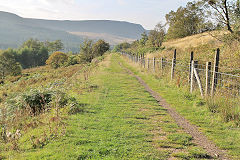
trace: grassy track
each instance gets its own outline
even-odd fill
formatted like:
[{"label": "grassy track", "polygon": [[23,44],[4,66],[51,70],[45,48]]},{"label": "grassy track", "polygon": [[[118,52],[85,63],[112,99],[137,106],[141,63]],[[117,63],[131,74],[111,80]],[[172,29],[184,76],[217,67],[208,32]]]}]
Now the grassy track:
[{"label": "grassy track", "polygon": [[119,64],[119,55],[113,54],[109,63],[102,64],[95,75],[91,77],[88,83],[95,87],[90,91],[79,94],[73,91],[71,94],[75,94],[79,102],[86,104],[86,108],[85,113],[71,116],[67,123],[68,123],[66,136],[56,140],[39,149],[29,149],[18,154],[14,153],[14,157],[9,156],[9,159],[87,159],[107,159],[112,160],[131,159],[135,160],[165,159],[173,158],[180,159],[199,159],[208,157],[204,150],[196,146],[192,141],[192,137],[182,131],[175,123],[172,118],[168,115],[166,110],[162,108],[138,82],[135,78],[129,75]]},{"label": "grassy track", "polygon": [[219,114],[210,112],[205,104],[204,100],[195,95],[190,94],[189,92],[184,89],[178,88],[174,83],[173,85],[165,80],[156,78],[156,76],[148,73],[133,64],[130,64],[124,60],[121,60],[124,65],[130,69],[137,75],[143,79],[154,91],[159,93],[173,108],[192,123],[199,127],[200,130],[221,149],[226,151],[228,154],[232,156],[232,159],[240,159],[240,131],[238,127],[235,127],[234,122],[225,123],[222,119]]}]

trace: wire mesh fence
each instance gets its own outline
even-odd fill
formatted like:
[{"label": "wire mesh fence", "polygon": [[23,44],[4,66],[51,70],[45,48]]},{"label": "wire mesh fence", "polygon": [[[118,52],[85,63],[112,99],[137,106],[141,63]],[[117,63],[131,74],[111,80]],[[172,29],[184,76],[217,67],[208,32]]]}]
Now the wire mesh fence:
[{"label": "wire mesh fence", "polygon": [[176,84],[180,86],[191,86],[189,87],[196,90],[199,89],[203,97],[209,95],[213,96],[217,94],[219,95],[236,98],[239,98],[240,94],[240,68],[230,68],[222,66],[219,66],[219,48],[214,63],[209,62],[197,61],[190,61],[194,59],[193,56],[189,61],[179,60],[176,59],[176,55],[173,56],[173,59],[157,58],[145,58],[144,55],[134,55],[126,53],[121,53],[133,62],[137,63],[143,68],[144,68],[148,71],[163,77],[169,78],[173,81],[176,81]]}]

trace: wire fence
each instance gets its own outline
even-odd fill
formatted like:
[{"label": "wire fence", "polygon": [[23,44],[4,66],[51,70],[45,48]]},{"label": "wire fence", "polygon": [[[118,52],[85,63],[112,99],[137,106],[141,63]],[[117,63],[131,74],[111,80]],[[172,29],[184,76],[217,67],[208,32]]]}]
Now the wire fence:
[{"label": "wire fence", "polygon": [[122,54],[133,62],[137,63],[143,68],[145,68],[149,72],[156,74],[161,77],[165,77],[172,80],[170,81],[176,81],[177,86],[190,86],[190,91],[192,92],[195,90],[201,93],[202,97],[219,95],[227,97],[239,98],[240,92],[240,68],[230,68],[219,65],[219,54],[220,50],[218,49],[215,59],[214,63],[212,62],[207,62],[197,61],[193,59],[193,51],[189,60],[190,61],[176,60],[176,49],[174,53],[173,59],[160,58],[146,58],[142,55],[123,53]]}]

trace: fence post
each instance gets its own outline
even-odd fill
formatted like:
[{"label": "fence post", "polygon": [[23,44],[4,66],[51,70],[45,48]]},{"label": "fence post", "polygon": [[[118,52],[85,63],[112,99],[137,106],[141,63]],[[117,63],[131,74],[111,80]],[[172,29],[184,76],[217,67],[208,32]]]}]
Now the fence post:
[{"label": "fence post", "polygon": [[141,55],[140,53],[139,58],[140,67],[142,67],[142,53]]},{"label": "fence post", "polygon": [[145,69],[145,54],[143,52],[143,65]]},{"label": "fence post", "polygon": [[206,82],[205,91],[205,95],[206,97],[209,93],[210,89],[210,83],[211,73],[210,75],[211,67],[211,62],[206,62]]},{"label": "fence post", "polygon": [[164,58],[162,56],[160,65],[161,71],[163,71],[164,67]]},{"label": "fence post", "polygon": [[161,66],[160,65],[161,71],[162,76],[163,74],[163,70],[165,65],[164,64],[164,60],[165,60],[162,56],[160,64]]},{"label": "fence post", "polygon": [[190,89],[190,93],[194,92],[193,91],[193,87],[194,77],[194,69],[195,61],[192,61],[191,64],[191,78]]},{"label": "fence post", "polygon": [[194,54],[193,50],[190,55],[190,59],[189,72],[189,85],[191,82],[191,75],[192,67],[192,63]]},{"label": "fence post", "polygon": [[198,62],[199,61],[194,61],[193,59],[191,69],[191,78],[190,87],[190,91],[192,94],[194,87],[194,81],[196,81],[196,79],[194,77],[194,69],[197,68]]},{"label": "fence post", "polygon": [[155,72],[155,57],[153,57],[153,72]]},{"label": "fence post", "polygon": [[150,66],[149,65],[150,61],[149,63],[149,58],[147,58],[147,68],[148,70]]},{"label": "fence post", "polygon": [[[199,87],[202,98],[204,97],[203,92],[202,84],[200,78],[198,74],[197,67],[194,67],[194,73]],[[197,66],[197,65],[196,64],[196,66]]]},{"label": "fence post", "polygon": [[219,58],[220,50],[218,47],[217,52],[215,56],[214,68],[213,73],[212,87],[211,92],[211,96],[214,96],[214,93],[218,82],[218,78],[219,64]]},{"label": "fence post", "polygon": [[172,61],[172,65],[171,74],[171,80],[175,79],[174,78],[174,75],[176,62],[176,49],[175,49]]}]

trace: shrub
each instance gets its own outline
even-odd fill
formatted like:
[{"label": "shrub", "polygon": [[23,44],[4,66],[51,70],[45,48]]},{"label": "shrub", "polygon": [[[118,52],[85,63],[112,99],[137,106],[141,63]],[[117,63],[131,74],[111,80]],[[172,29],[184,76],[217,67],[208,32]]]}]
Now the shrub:
[{"label": "shrub", "polygon": [[[79,104],[75,98],[73,97],[68,96],[67,94],[62,91],[58,90],[54,90],[44,89],[45,90],[34,89],[20,95],[13,95],[7,99],[5,105],[7,109],[7,116],[10,117],[14,116],[16,114],[14,114],[17,109],[30,109],[31,114],[36,115],[37,115],[41,113],[45,110],[47,110],[51,108],[57,108],[57,110],[66,106],[68,106],[68,113],[70,114],[74,114],[82,112],[85,105],[86,104]],[[0,111],[0,116],[1,114],[1,109]]]},{"label": "shrub", "polygon": [[80,63],[80,59],[79,56],[75,55],[71,55],[68,57],[67,66],[78,64]]},{"label": "shrub", "polygon": [[57,68],[64,66],[67,62],[68,61],[68,57],[67,54],[57,51],[59,52],[55,52],[47,59],[46,64],[51,66],[51,67],[56,69]]},{"label": "shrub", "polygon": [[46,107],[51,101],[52,97],[52,93],[48,91],[44,91],[42,92],[38,90],[31,90],[30,92],[22,96],[23,100],[26,105],[25,107],[27,106],[31,108],[31,112],[35,115],[43,111]]},{"label": "shrub", "polygon": [[86,106],[86,104],[79,104],[76,99],[77,98],[71,97],[68,99],[68,103],[69,109],[68,114],[73,114],[82,113],[84,110],[84,106]]}]

